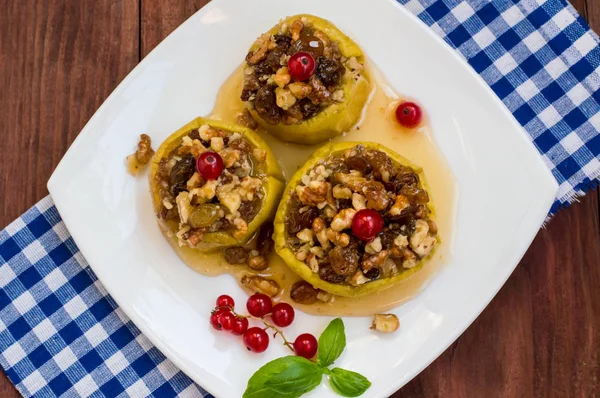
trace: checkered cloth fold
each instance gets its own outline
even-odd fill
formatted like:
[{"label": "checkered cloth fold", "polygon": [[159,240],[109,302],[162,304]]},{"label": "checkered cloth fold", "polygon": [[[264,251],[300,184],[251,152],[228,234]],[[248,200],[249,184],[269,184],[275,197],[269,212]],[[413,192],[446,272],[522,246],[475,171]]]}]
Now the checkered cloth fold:
[{"label": "checkered cloth fold", "polygon": [[119,308],[100,283],[73,241],[50,197],[46,197],[0,233],[0,365],[22,395],[41,397],[59,396],[72,397],[114,397],[121,396],[144,397],[150,395],[158,397],[211,397],[169,361],[135,326]]},{"label": "checkered cloth fold", "polygon": [[600,57],[599,37],[565,0],[531,0],[513,1],[398,0],[459,52],[490,86],[525,129],[559,184],[559,192],[549,214],[554,213],[597,185],[600,172]]},{"label": "checkered cloth fold", "polygon": [[[0,364],[10,379],[24,396],[108,397],[123,396],[141,397],[150,395],[160,397],[178,396],[203,397],[210,396],[172,364],[144,337],[107,294],[72,240],[51,200],[48,196],[0,233]],[[560,185],[559,195],[553,207],[553,213],[598,183],[600,144],[600,50],[598,38],[567,2],[556,0],[549,0],[540,4],[534,0],[502,1],[398,0],[460,52],[500,97],[526,130]]]}]

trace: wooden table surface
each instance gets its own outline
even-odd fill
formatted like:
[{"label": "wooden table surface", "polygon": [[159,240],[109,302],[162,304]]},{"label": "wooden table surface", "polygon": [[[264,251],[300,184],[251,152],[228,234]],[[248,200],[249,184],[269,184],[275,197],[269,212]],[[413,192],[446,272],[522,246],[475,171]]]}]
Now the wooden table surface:
[{"label": "wooden table surface", "polygon": [[[175,28],[207,2],[203,0],[0,0],[0,176],[0,228],[6,225],[47,194],[46,181],[77,134],[109,94],[143,57]],[[459,339],[432,364],[393,397],[600,397],[600,227],[598,191],[592,191],[578,203],[561,212],[538,235],[518,267],[493,301]],[[596,30],[600,32],[600,1],[577,0],[574,5]],[[19,395],[5,376],[0,373],[0,395],[5,398]]]}]

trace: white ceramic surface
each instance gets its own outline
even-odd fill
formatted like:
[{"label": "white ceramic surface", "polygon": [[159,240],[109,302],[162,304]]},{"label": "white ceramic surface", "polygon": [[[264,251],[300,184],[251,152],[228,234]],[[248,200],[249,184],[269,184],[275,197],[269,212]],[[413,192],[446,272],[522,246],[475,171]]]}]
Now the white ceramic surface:
[{"label": "white ceramic surface", "polygon": [[[114,299],[150,340],[181,369],[211,393],[220,397],[240,397],[251,374],[267,361],[287,353],[276,343],[263,355],[249,354],[233,336],[215,333],[209,328],[208,315],[216,295],[231,291],[237,302],[244,302],[244,295],[231,277],[205,278],[184,266],[161,235],[152,212],[146,178],[134,179],[125,172],[124,161],[140,133],[150,133],[154,143],[160,143],[167,135],[196,116],[210,113],[220,85],[241,61],[254,38],[284,16],[307,12],[329,19],[358,42],[396,90],[421,102],[430,115],[433,133],[457,179],[460,195],[452,259],[418,297],[393,311],[401,318],[402,328],[394,334],[382,336],[369,331],[370,318],[345,318],[349,345],[337,365],[363,373],[374,383],[365,396],[386,397],[406,383],[448,347],[486,306],[512,272],[542,224],[558,187],[524,132],[479,76],[429,29],[392,0],[253,0],[215,0],[184,23],[135,68],[94,115],[66,154],[47,185],[59,211],[79,248]],[[305,330],[318,334],[331,319],[300,314],[289,332],[291,336]],[[334,396],[325,382],[308,396]]]}]

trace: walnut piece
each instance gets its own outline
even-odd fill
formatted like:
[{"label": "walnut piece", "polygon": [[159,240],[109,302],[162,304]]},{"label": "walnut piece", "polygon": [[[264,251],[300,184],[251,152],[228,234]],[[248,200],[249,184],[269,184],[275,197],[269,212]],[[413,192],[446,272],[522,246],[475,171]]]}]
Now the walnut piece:
[{"label": "walnut piece", "polygon": [[375,314],[372,324],[370,329],[386,333],[391,333],[395,331],[400,327],[400,323],[398,317],[393,314]]},{"label": "walnut piece", "polygon": [[141,134],[140,138],[136,152],[130,155],[126,159],[128,172],[133,175],[137,175],[140,169],[145,165],[149,163],[151,159],[154,154],[154,151],[151,147],[151,138],[145,134]]},{"label": "walnut piece", "polygon": [[280,289],[278,283],[272,280],[268,279],[262,277],[257,275],[251,276],[246,275],[242,278],[241,283],[242,285],[254,292],[265,294],[271,297],[275,296],[279,293]]},{"label": "walnut piece", "polygon": [[352,221],[356,213],[356,210],[349,208],[345,209],[342,209],[333,219],[331,223],[331,229],[335,231],[341,231],[345,229],[350,228],[352,224]]}]

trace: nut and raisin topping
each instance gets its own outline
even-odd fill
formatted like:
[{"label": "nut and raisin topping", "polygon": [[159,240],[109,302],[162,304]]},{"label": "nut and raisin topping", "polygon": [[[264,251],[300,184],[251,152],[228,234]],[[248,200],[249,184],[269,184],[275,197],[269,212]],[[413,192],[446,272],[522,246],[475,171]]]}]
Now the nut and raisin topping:
[{"label": "nut and raisin topping", "polygon": [[[357,286],[381,279],[392,277],[419,264],[421,260],[429,255],[437,243],[437,226],[430,216],[428,193],[423,187],[417,171],[393,161],[385,152],[362,145],[357,145],[318,161],[301,179],[291,196],[285,221],[288,247],[294,252],[296,259],[302,261],[321,279],[330,283]],[[299,292],[310,291],[305,285]],[[307,297],[314,295],[301,294]],[[312,301],[308,298],[300,300]]]},{"label": "nut and raisin topping", "polygon": [[142,134],[141,133],[136,152],[130,155],[126,158],[128,172],[132,175],[136,176],[141,168],[149,163],[152,157],[155,153],[151,146],[151,139],[147,134]]},{"label": "nut and raisin topping", "polygon": [[[263,183],[265,171],[265,151],[252,145],[242,134],[203,125],[184,136],[179,145],[160,161],[157,176],[162,208],[158,213],[159,218],[164,222],[172,224],[180,246],[196,247],[206,233],[221,232],[229,233],[236,238],[241,238],[247,233],[249,224],[260,210],[265,194]],[[246,262],[240,248],[231,248],[230,258],[235,262]]]},{"label": "nut and raisin topping", "polygon": [[[241,98],[264,120],[271,125],[284,124],[289,125],[298,123],[313,117],[331,104],[345,101],[343,86],[344,80],[355,80],[359,78],[364,68],[363,64],[354,57],[346,58],[341,53],[336,42],[331,40],[327,35],[310,24],[308,20],[302,18],[289,23],[281,22],[277,34],[263,34],[254,42],[253,50],[247,54]],[[246,115],[242,115],[246,126],[252,122]]]}]

